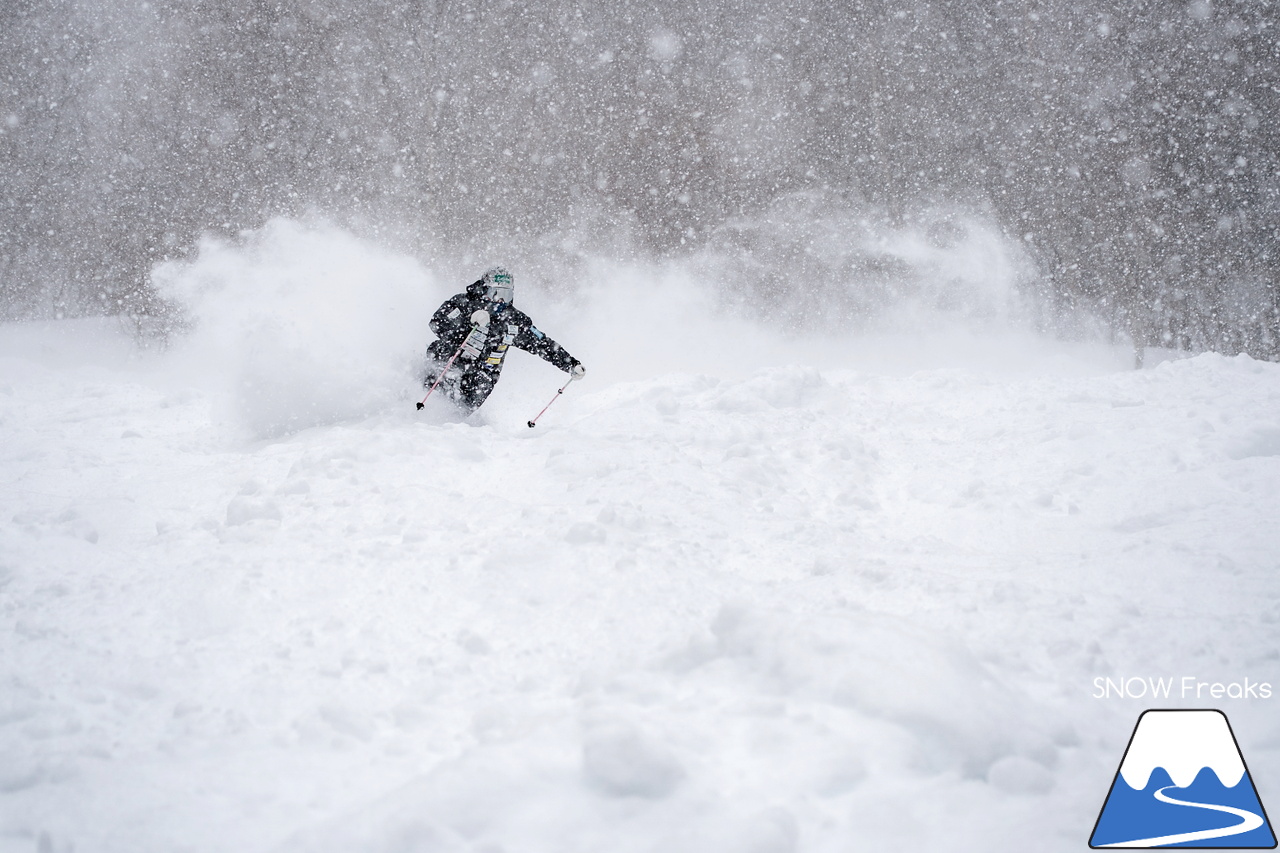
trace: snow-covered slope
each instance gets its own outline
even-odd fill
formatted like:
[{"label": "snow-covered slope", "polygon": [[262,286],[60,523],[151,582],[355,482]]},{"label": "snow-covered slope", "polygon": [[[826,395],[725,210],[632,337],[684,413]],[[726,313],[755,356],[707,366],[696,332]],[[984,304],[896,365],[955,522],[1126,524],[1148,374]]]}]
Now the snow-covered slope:
[{"label": "snow-covered slope", "polygon": [[[364,375],[299,344],[288,368],[293,397],[262,396],[243,384],[266,364],[222,335],[200,352],[134,354],[108,324],[83,322],[0,328],[0,851],[766,851],[1082,849],[1142,703],[1092,699],[1094,676],[1176,675],[1277,681],[1280,448],[1280,365],[1208,355],[1127,372],[1113,353],[1010,343],[1019,362],[999,369],[993,343],[939,347],[968,367],[859,363],[860,343],[830,364],[818,342],[790,348],[769,337],[706,370],[669,364],[677,355],[606,352],[607,339],[550,302],[526,307],[592,369],[532,431],[523,425],[552,395],[560,374],[518,354],[482,418],[458,423],[438,408],[415,414],[409,385],[346,409],[328,404]],[[1266,702],[1240,702],[1231,712],[1264,796],[1280,773],[1280,730]]]}]

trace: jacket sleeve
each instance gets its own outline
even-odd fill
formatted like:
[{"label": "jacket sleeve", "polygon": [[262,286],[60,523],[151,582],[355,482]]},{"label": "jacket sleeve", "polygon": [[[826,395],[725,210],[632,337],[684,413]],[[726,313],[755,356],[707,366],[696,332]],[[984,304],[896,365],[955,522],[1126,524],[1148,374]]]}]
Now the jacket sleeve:
[{"label": "jacket sleeve", "polygon": [[446,301],[434,314],[429,324],[429,328],[442,340],[456,344],[460,342],[470,328],[470,317],[466,310],[465,298],[461,295],[457,295]]},{"label": "jacket sleeve", "polygon": [[530,324],[522,329],[516,336],[513,343],[516,347],[538,356],[561,370],[568,372],[578,363],[563,347]]}]

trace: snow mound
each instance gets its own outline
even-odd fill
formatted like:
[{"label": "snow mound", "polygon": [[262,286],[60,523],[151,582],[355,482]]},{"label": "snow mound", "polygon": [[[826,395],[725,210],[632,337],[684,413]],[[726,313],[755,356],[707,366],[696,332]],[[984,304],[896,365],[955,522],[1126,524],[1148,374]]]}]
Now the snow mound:
[{"label": "snow mound", "polygon": [[[795,613],[740,603],[723,606],[688,643],[633,669],[587,673],[568,702],[511,706],[503,710],[504,723],[486,729],[482,742],[398,790],[292,838],[278,850],[390,852],[405,849],[665,850],[696,851],[842,849],[848,830],[829,821],[875,790],[968,778],[994,806],[1014,781],[1042,794],[1051,784],[1056,747],[1046,732],[1026,723],[1031,709],[967,651],[963,642],[892,617],[854,610],[845,617]],[[981,785],[989,770],[1003,787]]]}]

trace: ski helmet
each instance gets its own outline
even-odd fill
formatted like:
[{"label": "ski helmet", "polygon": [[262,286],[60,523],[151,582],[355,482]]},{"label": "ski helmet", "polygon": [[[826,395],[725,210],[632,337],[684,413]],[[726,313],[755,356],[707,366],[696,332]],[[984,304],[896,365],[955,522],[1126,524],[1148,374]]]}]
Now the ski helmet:
[{"label": "ski helmet", "polygon": [[514,276],[504,268],[496,267],[485,272],[482,279],[485,286],[486,297],[491,301],[508,304],[512,303],[514,294]]}]

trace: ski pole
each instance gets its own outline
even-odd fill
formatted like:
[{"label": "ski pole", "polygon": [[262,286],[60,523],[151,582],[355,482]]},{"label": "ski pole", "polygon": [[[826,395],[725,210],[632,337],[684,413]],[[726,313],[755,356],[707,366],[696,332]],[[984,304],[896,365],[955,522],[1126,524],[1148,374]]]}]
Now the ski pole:
[{"label": "ski pole", "polygon": [[423,410],[426,401],[431,395],[442,380],[454,362],[461,353],[466,343],[466,338],[440,372],[437,378],[421,401],[417,402],[416,407],[417,410]]},{"label": "ski pole", "polygon": [[548,403],[537,416],[528,422],[528,428],[534,428],[537,421],[558,398],[577,377],[572,375],[563,387],[558,389],[555,396]]}]

